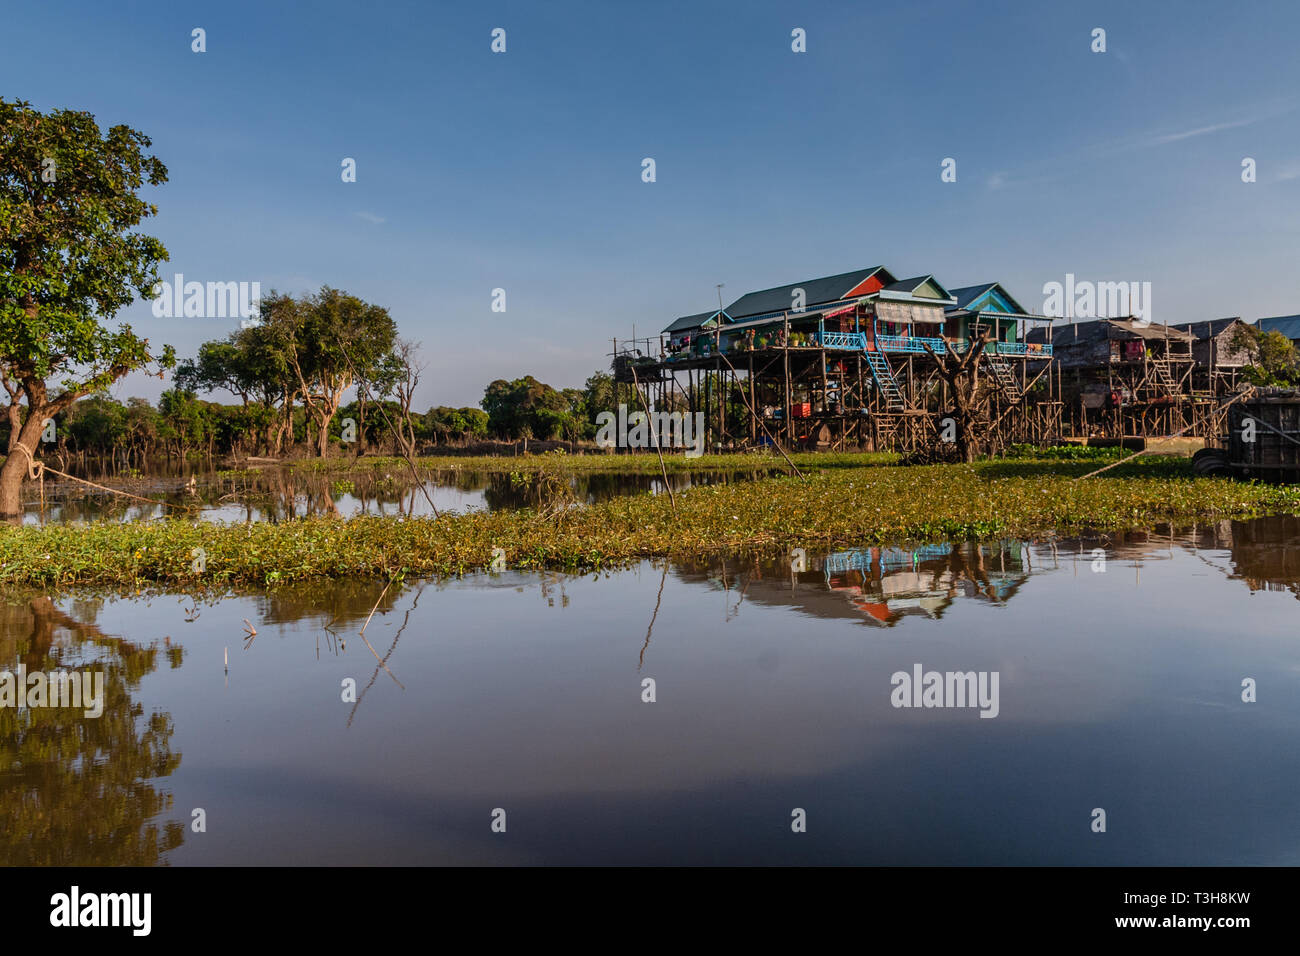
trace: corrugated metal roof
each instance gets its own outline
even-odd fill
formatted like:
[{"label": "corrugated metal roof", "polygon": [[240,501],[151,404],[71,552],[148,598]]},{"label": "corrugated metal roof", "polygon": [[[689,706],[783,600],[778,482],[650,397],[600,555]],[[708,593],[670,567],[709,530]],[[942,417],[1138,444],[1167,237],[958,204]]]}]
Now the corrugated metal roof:
[{"label": "corrugated metal roof", "polygon": [[914,294],[916,289],[927,282],[933,285],[943,296],[951,298],[951,294],[932,274],[900,280],[886,285],[881,292]]},{"label": "corrugated metal roof", "polygon": [[1300,315],[1260,318],[1256,325],[1263,331],[1279,331],[1288,338],[1295,340],[1300,339]]},{"label": "corrugated metal roof", "polygon": [[802,289],[805,308],[842,300],[851,290],[873,275],[883,272],[882,281],[892,281],[893,277],[882,265],[826,277],[812,279],[745,294],[726,307],[725,311],[734,320],[771,313],[789,311],[794,301],[793,293],[795,289]]},{"label": "corrugated metal roof", "polygon": [[706,322],[718,314],[718,309],[713,311],[680,317],[663,330],[661,334],[670,334],[700,327]]},{"label": "corrugated metal roof", "polygon": [[992,282],[959,288],[949,290],[951,296],[956,300],[956,309],[965,309],[991,290],[996,289],[1011,307],[1013,312],[1022,315],[1035,315],[1027,312],[1021,304],[998,282]]},{"label": "corrugated metal roof", "polygon": [[814,309],[808,309],[802,312],[768,313],[726,324],[721,329],[725,333],[752,327],[756,328],[768,325],[783,326],[787,317],[792,323],[821,318],[826,315],[848,311],[854,308],[857,300],[851,300],[847,302],[842,301]]},{"label": "corrugated metal roof", "polygon": [[1110,333],[1109,327],[1104,320],[1092,320],[1088,321],[1031,328],[1026,335],[1026,342],[1047,342],[1049,327],[1051,334],[1051,341],[1055,348],[1067,348],[1077,345],[1087,344],[1106,339]]},{"label": "corrugated metal roof", "polygon": [[[784,314],[767,314],[757,318],[747,319],[724,325],[724,332],[732,332],[738,329],[768,325],[784,325]],[[797,314],[805,317],[808,313]],[[798,317],[793,313],[792,318]]]},{"label": "corrugated metal roof", "polygon": [[1145,340],[1164,340],[1191,343],[1195,341],[1194,336],[1176,328],[1163,324],[1151,322],[1139,324],[1136,320],[1128,319],[1112,319],[1107,320],[1113,327],[1137,336]]},{"label": "corrugated metal roof", "polygon": [[920,276],[907,278],[885,285],[884,288],[889,291],[894,291],[911,292],[916,288],[926,281],[932,279],[932,276]]},{"label": "corrugated metal roof", "polygon": [[957,308],[965,308],[978,298],[996,286],[996,282],[958,288],[950,290],[952,297],[956,299]]},{"label": "corrugated metal roof", "polygon": [[[1060,324],[1051,326],[1053,348],[1066,348],[1110,338],[1113,330],[1134,335],[1143,339],[1165,340],[1189,343],[1195,341],[1195,337],[1183,331],[1160,323],[1138,324],[1132,319],[1099,319],[1069,324]],[[1047,342],[1047,326],[1041,326],[1029,330],[1025,339],[1030,342]]]},{"label": "corrugated metal roof", "polygon": [[1234,323],[1242,321],[1240,317],[1230,317],[1200,322],[1195,322],[1178,326],[1184,330],[1190,330],[1191,334],[1199,341],[1203,341],[1209,338],[1218,336]]},{"label": "corrugated metal roof", "polygon": [[[801,317],[826,313],[835,313],[852,310],[860,303],[871,296],[860,296],[849,299],[840,300],[833,302],[820,304],[810,309],[806,309],[802,312],[797,312],[790,310],[756,314],[725,324],[723,329],[730,329],[740,324],[752,324],[759,321],[782,321],[788,315],[792,321]],[[916,300],[927,302],[936,302],[939,300]]]}]

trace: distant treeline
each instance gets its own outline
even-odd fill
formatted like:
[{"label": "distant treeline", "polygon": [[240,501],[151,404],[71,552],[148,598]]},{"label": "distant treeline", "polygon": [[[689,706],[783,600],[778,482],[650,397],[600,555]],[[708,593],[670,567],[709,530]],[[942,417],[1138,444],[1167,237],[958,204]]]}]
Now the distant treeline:
[{"label": "distant treeline", "polygon": [[[128,463],[155,457],[254,455],[300,456],[321,454],[321,447],[307,408],[295,405],[287,418],[279,407],[252,399],[235,405],[200,399],[192,389],[174,388],[165,391],[156,405],[136,396],[123,402],[102,393],[79,400],[54,419],[53,443],[42,443],[46,455],[55,450],[69,456],[85,455]],[[510,382],[496,380],[486,390],[482,408],[435,406],[422,413],[406,410],[397,400],[372,398],[364,404],[356,399],[339,406],[327,425],[328,445],[350,452],[396,454],[408,449],[417,455],[444,446],[461,446],[489,439],[516,441],[523,439],[578,441],[594,437],[596,412],[608,408],[613,392],[609,374],[595,373],[584,388],[557,390],[529,376]],[[0,447],[9,447],[10,425],[0,421]]]},{"label": "distant treeline", "polygon": [[[595,413],[614,407],[615,390],[609,373],[592,374],[583,389],[556,389],[531,377],[488,384],[480,408],[436,406],[420,414],[411,405],[426,365],[419,358],[419,344],[401,339],[387,310],[327,286],[315,294],[295,298],[273,292],[262,300],[258,319],[223,339],[202,343],[195,358],[181,360],[156,406],[139,397],[122,402],[99,390],[52,414],[54,429],[42,432],[42,450],[131,461],[160,455],[172,457],[234,455],[279,457],[327,454],[341,444],[346,452],[417,453],[446,444],[463,444],[491,438],[578,441],[595,435]],[[11,407],[0,426],[0,447],[12,451],[27,410],[6,375]],[[213,401],[221,393],[236,397],[237,403]]]},{"label": "distant treeline", "polygon": [[[487,440],[579,442],[595,438],[599,413],[616,412],[620,402],[635,410],[640,403],[630,384],[617,385],[608,371],[594,372],[580,388],[556,388],[529,376],[487,384],[479,408],[435,406],[420,414],[411,407],[427,365],[420,357],[420,344],[401,338],[387,310],[329,286],[297,298],[273,291],[261,300],[257,318],[221,339],[201,343],[194,357],[170,363],[171,384],[155,405],[137,396],[122,402],[101,389],[48,414],[54,425],[41,431],[41,451],[129,463],[159,456],[176,458],[242,456],[279,458],[363,453],[416,455],[447,445],[466,445]],[[9,395],[9,408],[0,423],[0,448],[11,454],[28,413],[20,391],[2,366],[0,380]]]},{"label": "distant treeline", "polygon": [[[265,433],[274,426],[280,438],[277,454],[288,456],[318,454],[320,449],[304,408],[295,408],[286,428],[280,412],[255,403],[234,405],[202,400],[189,391],[173,389],[164,392],[156,406],[141,398],[130,398],[124,403],[101,393],[78,401],[55,419],[54,443],[41,445],[47,456],[52,448],[73,456],[83,454],[129,462],[160,456],[173,457],[243,455],[264,455],[271,452]],[[364,427],[359,426],[359,404],[354,401],[340,407],[327,432],[331,445],[342,442],[345,419],[356,421],[355,442],[342,447],[375,453],[397,453],[402,447],[382,417],[414,438],[417,451],[446,444],[461,444],[489,437],[487,413],[477,408],[434,407],[423,413],[404,413],[396,401],[370,402]],[[0,446],[8,447],[9,427],[0,423]]]}]

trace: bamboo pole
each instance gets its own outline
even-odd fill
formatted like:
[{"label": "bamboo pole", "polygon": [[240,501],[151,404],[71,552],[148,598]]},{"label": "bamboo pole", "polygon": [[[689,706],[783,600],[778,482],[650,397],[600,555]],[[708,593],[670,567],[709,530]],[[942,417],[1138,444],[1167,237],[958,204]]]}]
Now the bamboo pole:
[{"label": "bamboo pole", "polygon": [[[753,406],[749,404],[748,399],[746,399],[746,404],[753,419],[761,425],[764,431],[772,441],[774,445],[789,465],[796,475],[802,479],[806,478],[789,457],[776,439],[767,427],[757,415]],[[730,367],[730,361],[724,357],[724,359]],[[742,398],[744,398],[744,394],[742,390]]]},{"label": "bamboo pole", "polygon": [[666,470],[657,432],[651,418],[644,398],[642,394],[634,364],[629,363],[629,367],[632,373],[634,387],[646,418],[646,424],[651,434],[660,465],[665,487],[668,493],[674,515],[676,514],[675,497]]}]

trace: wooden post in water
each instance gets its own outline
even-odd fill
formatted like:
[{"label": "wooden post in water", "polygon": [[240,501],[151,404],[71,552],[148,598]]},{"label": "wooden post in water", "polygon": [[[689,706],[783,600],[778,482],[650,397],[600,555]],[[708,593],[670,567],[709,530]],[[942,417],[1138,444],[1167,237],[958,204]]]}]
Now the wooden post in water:
[{"label": "wooden post in water", "polygon": [[721,350],[719,356],[715,361],[715,375],[718,385],[718,417],[719,431],[715,442],[725,445],[726,435],[725,407],[727,390],[722,371],[721,360]]},{"label": "wooden post in water", "polygon": [[793,444],[792,399],[790,372],[789,343],[789,323],[788,314],[784,317],[782,350],[784,363],[785,417],[784,425],[787,443]]},{"label": "wooden post in water", "polygon": [[654,422],[651,418],[638,381],[635,365],[629,364],[632,373],[634,388],[641,403],[643,411],[646,417],[646,423],[651,435],[661,468],[661,472],[674,514],[676,513],[675,504],[675,499],[667,473],[659,441],[658,433],[654,426]]},{"label": "wooden post in water", "polygon": [[751,350],[749,355],[748,366],[750,399],[749,404],[751,414],[750,431],[750,436],[751,444],[756,443],[757,437],[757,424],[755,420],[755,409],[757,404],[755,395],[753,354]]}]

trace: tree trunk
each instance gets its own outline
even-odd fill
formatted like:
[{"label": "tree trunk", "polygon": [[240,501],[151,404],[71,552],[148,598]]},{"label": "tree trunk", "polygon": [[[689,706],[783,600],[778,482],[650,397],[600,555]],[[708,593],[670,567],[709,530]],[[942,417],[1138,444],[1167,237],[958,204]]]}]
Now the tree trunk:
[{"label": "tree trunk", "polygon": [[358,449],[358,455],[366,455],[368,450],[365,425],[366,419],[366,402],[361,392],[358,397],[357,447]]},{"label": "tree trunk", "polygon": [[326,458],[329,446],[329,425],[333,418],[333,414],[317,413],[316,417],[318,422],[318,433],[317,437],[319,458]]},{"label": "tree trunk", "polygon": [[[28,472],[28,455],[16,447],[16,443],[0,468],[0,519],[14,521],[21,516],[21,489]],[[38,446],[46,416],[43,402],[38,409],[29,414],[20,431],[19,439],[26,448],[35,452]]]},{"label": "tree trunk", "polygon": [[7,413],[10,430],[8,442],[8,453],[12,453],[16,446],[19,439],[22,424],[21,411],[21,406],[16,399],[9,404],[7,409]]}]

